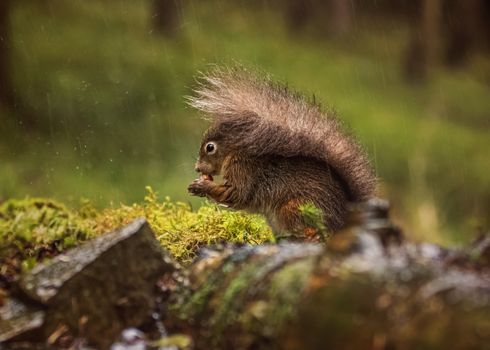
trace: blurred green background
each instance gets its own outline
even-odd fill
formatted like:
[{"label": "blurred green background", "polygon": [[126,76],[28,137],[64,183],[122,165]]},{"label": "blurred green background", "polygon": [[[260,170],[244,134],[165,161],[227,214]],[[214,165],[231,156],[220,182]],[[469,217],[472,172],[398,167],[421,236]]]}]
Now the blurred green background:
[{"label": "blurred green background", "polygon": [[269,72],[276,78],[334,108],[367,149],[381,181],[380,193],[392,201],[396,220],[412,237],[439,242],[458,242],[472,240],[478,231],[487,228],[490,202],[490,104],[489,7],[485,0],[460,1],[304,0],[265,1],[173,0],[134,1],[124,0],[22,0],[1,0],[0,9],[0,199],[29,196],[51,196],[76,206],[81,198],[88,198],[99,206],[143,200],[145,185],[150,185],[162,195],[199,205],[187,195],[186,188],[195,176],[193,166],[202,134],[206,126],[195,111],[186,106],[184,96],[191,94],[197,71],[206,70],[210,64],[236,61]]}]

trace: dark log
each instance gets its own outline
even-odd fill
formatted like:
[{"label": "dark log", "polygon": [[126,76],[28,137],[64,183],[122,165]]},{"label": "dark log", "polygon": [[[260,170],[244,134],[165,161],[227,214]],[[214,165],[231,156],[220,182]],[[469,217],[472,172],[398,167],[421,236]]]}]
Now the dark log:
[{"label": "dark log", "polygon": [[490,250],[489,238],[466,250],[450,250],[429,244],[416,244],[403,241],[398,230],[378,215],[382,210],[359,217],[364,224],[339,233],[330,240],[326,248],[312,244],[290,243],[250,247],[226,247],[216,250],[208,250],[190,269],[190,287],[182,287],[180,292],[175,292],[166,320],[166,326],[175,332],[186,332],[192,336],[198,349],[328,349],[486,349],[490,343],[490,267],[487,260]]},{"label": "dark log", "polygon": [[[24,332],[31,338],[33,329],[40,328],[37,339],[51,343],[65,333],[86,338],[100,349],[107,349],[125,327],[138,327],[148,318],[156,304],[155,299],[156,282],[162,275],[173,272],[176,267],[155,238],[149,226],[144,219],[139,219],[124,228],[97,238],[54,258],[46,264],[39,265],[20,279],[18,297],[23,297],[24,307],[17,302],[17,308],[12,308],[12,304],[0,310],[0,341],[13,340],[20,341]],[[27,319],[43,319],[42,325],[29,323],[21,322]]]}]

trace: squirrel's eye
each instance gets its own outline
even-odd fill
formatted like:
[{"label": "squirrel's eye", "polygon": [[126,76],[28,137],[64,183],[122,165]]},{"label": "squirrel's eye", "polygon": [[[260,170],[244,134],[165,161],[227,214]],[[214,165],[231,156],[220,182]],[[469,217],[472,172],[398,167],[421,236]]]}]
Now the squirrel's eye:
[{"label": "squirrel's eye", "polygon": [[216,152],[217,146],[214,142],[210,142],[206,144],[205,149],[207,154],[214,154]]}]

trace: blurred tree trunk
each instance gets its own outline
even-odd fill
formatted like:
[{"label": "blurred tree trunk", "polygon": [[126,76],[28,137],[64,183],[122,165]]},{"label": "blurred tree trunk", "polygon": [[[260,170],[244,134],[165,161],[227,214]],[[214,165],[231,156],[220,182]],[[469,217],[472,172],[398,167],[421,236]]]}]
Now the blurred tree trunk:
[{"label": "blurred tree trunk", "polygon": [[153,4],[152,9],[153,27],[156,32],[160,33],[169,37],[174,37],[178,33],[181,22],[181,4],[180,0],[153,0]]},{"label": "blurred tree trunk", "polygon": [[329,0],[324,2],[316,0],[289,0],[287,4],[287,23],[290,31],[294,33],[303,29],[310,21],[315,21],[315,30],[323,34],[325,33],[332,37],[340,37],[348,33],[352,26],[352,12],[354,5],[353,0]]},{"label": "blurred tree trunk", "polygon": [[10,36],[9,14],[11,5],[11,0],[1,0],[0,3],[0,102],[10,109],[15,107],[14,91],[10,73],[9,64],[10,54],[9,56]]},{"label": "blurred tree trunk", "polygon": [[331,7],[330,20],[330,32],[332,36],[336,37],[340,37],[346,34],[350,31],[352,24],[352,10],[354,5],[351,0],[331,0],[330,3]]},{"label": "blurred tree trunk", "polygon": [[12,80],[11,51],[11,40],[10,13],[14,3],[10,0],[0,0],[0,103],[8,109],[16,119],[21,126],[26,130],[39,129],[40,125],[37,121],[35,112],[31,110],[28,105],[24,104],[22,100],[17,93]]},{"label": "blurred tree trunk", "polygon": [[304,28],[311,19],[313,14],[312,12],[314,4],[309,0],[290,0],[287,4],[287,15],[286,13],[287,20],[287,24],[290,31],[294,33]]},{"label": "blurred tree trunk", "polygon": [[434,63],[440,42],[440,25],[442,0],[418,0],[413,2],[413,6],[409,14],[409,21],[412,33],[411,41],[406,58],[405,67],[405,72],[409,80],[414,81],[423,81],[427,79],[428,72]]},{"label": "blurred tree trunk", "polygon": [[490,50],[490,1],[483,1],[482,4],[482,30],[480,34],[480,38],[483,44],[487,50]]},{"label": "blurred tree trunk", "polygon": [[483,9],[483,0],[455,0],[446,2],[445,13],[445,27],[447,30],[448,41],[445,54],[446,63],[453,66],[459,66],[465,63],[471,51],[475,48],[481,23],[481,13]]}]

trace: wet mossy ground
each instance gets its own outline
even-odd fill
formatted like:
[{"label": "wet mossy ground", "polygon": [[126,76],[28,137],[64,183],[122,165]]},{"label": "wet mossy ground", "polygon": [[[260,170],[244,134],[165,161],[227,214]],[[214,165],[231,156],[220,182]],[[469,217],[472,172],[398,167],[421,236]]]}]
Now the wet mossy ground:
[{"label": "wet mossy ground", "polygon": [[151,188],[147,188],[147,194],[143,202],[130,205],[121,205],[99,210],[88,202],[83,202],[79,208],[73,209],[53,200],[41,198],[10,199],[0,205],[0,291],[9,289],[12,282],[23,269],[29,269],[41,260],[51,257],[88,239],[105,233],[127,224],[138,217],[144,217],[148,220],[160,243],[182,264],[191,262],[200,247],[225,241],[256,244],[273,241],[272,233],[262,218],[244,213],[228,210],[208,202],[194,211],[187,203],[174,202],[167,198],[161,200]]}]

